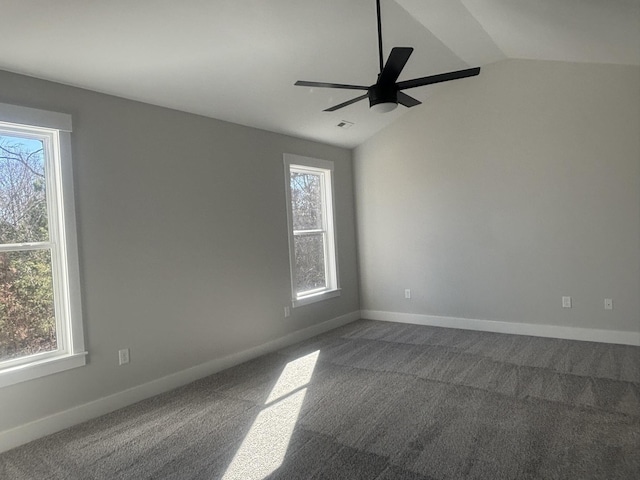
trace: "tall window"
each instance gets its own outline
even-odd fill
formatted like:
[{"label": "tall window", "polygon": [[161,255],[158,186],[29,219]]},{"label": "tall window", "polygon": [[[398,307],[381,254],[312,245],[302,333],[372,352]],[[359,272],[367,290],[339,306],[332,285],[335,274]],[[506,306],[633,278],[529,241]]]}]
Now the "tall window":
[{"label": "tall window", "polygon": [[335,234],[334,229],[333,174],[333,162],[285,154],[285,167],[287,183],[287,204],[292,285],[292,300],[293,307],[339,295]]},{"label": "tall window", "polygon": [[69,137],[72,119],[68,115],[0,104],[0,386],[11,384],[85,364],[80,302]]}]

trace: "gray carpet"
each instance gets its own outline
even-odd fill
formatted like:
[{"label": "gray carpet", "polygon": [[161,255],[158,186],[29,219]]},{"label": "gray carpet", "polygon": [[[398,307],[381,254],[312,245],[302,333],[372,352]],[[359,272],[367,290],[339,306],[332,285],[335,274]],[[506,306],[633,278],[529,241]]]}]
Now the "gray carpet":
[{"label": "gray carpet", "polygon": [[409,480],[482,479],[640,479],[640,348],[633,347],[396,324],[362,320],[336,330],[0,455],[0,478],[16,480],[33,479],[328,479]]}]

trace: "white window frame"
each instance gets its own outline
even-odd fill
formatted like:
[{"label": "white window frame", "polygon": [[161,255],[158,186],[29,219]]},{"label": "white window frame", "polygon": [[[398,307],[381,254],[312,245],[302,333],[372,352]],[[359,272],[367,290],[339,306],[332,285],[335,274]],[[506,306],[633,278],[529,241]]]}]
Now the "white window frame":
[{"label": "white window frame", "polygon": [[[290,154],[284,154],[285,176],[285,184],[289,245],[290,268],[291,278],[291,303],[294,308],[334,297],[340,296],[339,277],[335,223],[334,181],[334,164],[330,161]],[[323,212],[323,224],[321,229],[314,233],[322,233],[324,238],[324,250],[326,287],[305,292],[299,294],[296,290],[295,236],[304,233],[293,231],[293,215],[291,201],[291,184],[290,177],[292,169],[296,171],[307,172],[321,175],[322,180]]]},{"label": "white window frame", "polygon": [[37,138],[43,141],[45,152],[45,176],[49,222],[49,241],[0,246],[0,251],[18,251],[47,249],[51,252],[57,346],[55,351],[26,356],[0,362],[0,387],[6,386],[85,365],[87,352],[85,352],[81,299],[81,289],[78,254],[70,134],[72,130],[71,115],[0,103],[0,130],[6,133],[13,133],[18,136]]}]

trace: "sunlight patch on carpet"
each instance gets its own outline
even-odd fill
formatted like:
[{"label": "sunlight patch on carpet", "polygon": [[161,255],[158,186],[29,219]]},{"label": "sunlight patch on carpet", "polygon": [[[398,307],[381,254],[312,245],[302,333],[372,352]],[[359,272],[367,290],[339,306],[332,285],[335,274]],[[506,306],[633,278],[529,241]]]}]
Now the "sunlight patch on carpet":
[{"label": "sunlight patch on carpet", "polygon": [[295,425],[306,394],[306,387],[311,379],[320,351],[317,351],[288,363],[267,398],[264,409],[260,412],[224,475],[222,480],[262,480],[279,468],[284,460]]}]

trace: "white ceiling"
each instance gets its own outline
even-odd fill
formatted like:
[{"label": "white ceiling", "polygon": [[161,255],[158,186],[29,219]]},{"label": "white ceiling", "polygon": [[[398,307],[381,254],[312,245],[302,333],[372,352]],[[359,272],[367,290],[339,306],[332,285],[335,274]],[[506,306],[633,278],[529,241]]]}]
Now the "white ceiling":
[{"label": "white ceiling", "polygon": [[[321,112],[325,108],[360,95],[356,91],[294,87],[296,79],[369,85],[375,82],[378,71],[375,0],[69,0],[1,0],[2,26],[0,30],[0,68],[20,73],[246,125],[347,147],[354,147],[407,111],[403,106],[388,114],[369,112],[367,100],[332,113]],[[515,58],[640,65],[640,0],[381,0],[385,57],[392,46],[413,46],[415,50],[400,80],[492,63],[505,58]],[[413,108],[428,108],[428,96],[438,94],[438,85],[407,91],[426,104]],[[343,119],[356,124],[346,131],[336,126]],[[473,77],[457,82],[473,82]]]}]

